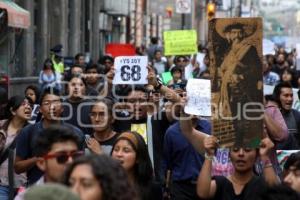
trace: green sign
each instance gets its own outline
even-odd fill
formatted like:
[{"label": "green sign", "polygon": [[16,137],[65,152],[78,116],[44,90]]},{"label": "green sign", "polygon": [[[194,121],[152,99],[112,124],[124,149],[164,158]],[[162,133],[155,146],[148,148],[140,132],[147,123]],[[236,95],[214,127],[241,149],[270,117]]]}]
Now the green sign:
[{"label": "green sign", "polygon": [[169,56],[170,55],[189,55],[197,53],[197,34],[195,30],[176,30],[174,31],[165,31],[163,35],[164,39],[165,55]]},{"label": "green sign", "polygon": [[171,76],[171,72],[165,72],[161,74],[164,86],[165,84],[166,86],[168,82],[173,79],[172,74]]}]

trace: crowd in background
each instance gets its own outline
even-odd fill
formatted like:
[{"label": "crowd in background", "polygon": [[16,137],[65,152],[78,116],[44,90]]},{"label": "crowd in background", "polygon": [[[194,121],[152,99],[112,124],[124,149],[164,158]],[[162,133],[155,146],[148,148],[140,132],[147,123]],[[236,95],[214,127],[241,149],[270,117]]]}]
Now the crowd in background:
[{"label": "crowd in background", "polygon": [[[265,96],[264,137],[258,149],[242,147],[234,147],[230,149],[219,149],[217,139],[211,135],[211,122],[205,118],[187,115],[183,110],[186,100],[185,96],[187,79],[185,75],[187,66],[191,64],[193,78],[209,79],[210,71],[210,58],[207,48],[199,46],[199,52],[204,54],[203,62],[198,62],[196,56],[164,56],[163,47],[158,44],[158,39],[154,37],[148,49],[137,51],[137,55],[147,55],[149,60],[148,77],[148,85],[113,85],[114,72],[114,58],[108,55],[103,56],[96,62],[86,62],[84,54],[78,53],[74,58],[74,63],[68,69],[54,52],[60,52],[61,46],[53,49],[54,54],[45,60],[37,84],[26,87],[24,93],[12,97],[2,105],[0,131],[0,199],[40,199],[51,196],[55,199],[108,200],[157,199],[173,199],[177,200],[196,199],[299,199],[300,187],[300,153],[293,153],[286,162],[282,170],[276,156],[276,150],[300,150],[300,106],[293,108],[293,88],[300,88],[300,76],[296,64],[296,51],[287,52],[282,48],[278,48],[275,55],[265,55],[262,61],[264,84],[275,86],[273,93]],[[163,73],[169,71],[173,78],[163,85],[160,79]]]}]

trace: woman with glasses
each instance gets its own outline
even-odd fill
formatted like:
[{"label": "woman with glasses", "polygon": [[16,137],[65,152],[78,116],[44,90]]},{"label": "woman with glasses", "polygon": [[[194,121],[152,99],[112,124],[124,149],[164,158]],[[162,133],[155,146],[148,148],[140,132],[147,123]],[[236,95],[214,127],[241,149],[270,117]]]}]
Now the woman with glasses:
[{"label": "woman with glasses", "polygon": [[81,200],[137,200],[135,193],[129,181],[125,171],[118,162],[105,155],[96,156],[94,155],[90,155],[88,156],[84,156],[74,161],[68,168],[65,173],[64,183],[69,186],[72,190],[80,196]]},{"label": "woman with glasses", "polygon": [[[217,138],[210,136],[204,139],[203,144],[205,151],[205,160],[198,178],[197,185],[197,192],[200,197],[204,199],[233,200],[231,199],[248,200],[257,199],[259,194],[268,186],[279,184],[279,180],[274,170],[269,157],[270,152],[274,145],[270,139],[266,138],[262,140],[259,149],[243,147],[233,147],[230,151],[230,158],[234,168],[233,174],[226,177],[222,176],[217,176],[211,177],[212,167],[212,163],[217,145]],[[254,173],[254,166],[257,158],[260,158],[263,166],[263,177],[257,176]]]},{"label": "woman with glasses", "polygon": [[117,139],[115,142],[111,153],[112,157],[119,161],[127,173],[130,182],[136,190],[139,199],[144,200],[157,200],[162,199],[162,190],[160,186],[153,181],[153,170],[147,147],[145,142],[143,138],[139,133],[135,132],[123,132]]},{"label": "woman with glasses", "polygon": [[26,177],[22,174],[18,175],[14,173],[12,163],[9,161],[14,159],[15,140],[21,129],[26,125],[28,120],[30,119],[31,115],[32,107],[31,109],[30,99],[20,96],[14,96],[9,99],[5,112],[6,114],[6,120],[0,121],[0,133],[3,137],[1,138],[0,145],[4,148],[0,149],[0,195],[0,199],[4,200],[8,199],[13,196],[16,188],[24,185],[26,181]]},{"label": "woman with glasses", "polygon": [[46,88],[50,86],[55,87],[60,90],[61,89],[60,80],[61,82],[61,77],[60,73],[56,72],[55,71],[52,60],[48,58],[44,61],[44,64],[43,68],[40,72],[39,77],[39,83],[41,86],[41,91],[42,91]]}]

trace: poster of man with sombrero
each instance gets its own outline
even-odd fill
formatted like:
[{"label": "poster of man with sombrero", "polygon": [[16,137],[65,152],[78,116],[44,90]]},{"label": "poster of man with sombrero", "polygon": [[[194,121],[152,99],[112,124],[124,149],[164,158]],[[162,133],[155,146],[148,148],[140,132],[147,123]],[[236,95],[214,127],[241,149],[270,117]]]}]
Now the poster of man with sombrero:
[{"label": "poster of man with sombrero", "polygon": [[263,98],[262,65],[262,22],[261,18],[217,18],[210,21],[209,28],[209,42],[211,62],[212,86],[213,103],[214,107],[213,114],[213,134],[219,138],[222,146],[243,146],[254,147],[258,145],[262,136],[263,130]]}]

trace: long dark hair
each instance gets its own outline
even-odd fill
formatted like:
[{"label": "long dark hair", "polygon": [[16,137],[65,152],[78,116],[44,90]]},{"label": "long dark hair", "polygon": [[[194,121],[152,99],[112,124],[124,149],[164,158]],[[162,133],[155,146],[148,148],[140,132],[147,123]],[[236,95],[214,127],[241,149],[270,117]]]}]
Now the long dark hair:
[{"label": "long dark hair", "polygon": [[134,176],[136,184],[136,187],[138,190],[140,197],[147,195],[150,188],[150,186],[153,180],[153,169],[151,163],[150,157],[148,151],[147,146],[142,136],[138,133],[134,131],[128,131],[125,133],[129,133],[131,134],[135,137],[137,141],[137,145],[133,144],[135,143],[130,140],[131,139],[126,137],[122,137],[122,134],[116,139],[113,145],[111,155],[118,141],[123,140],[127,140],[131,146],[132,146],[136,153],[136,162],[134,166]]},{"label": "long dark hair", "polygon": [[45,59],[43,66],[43,70],[45,70],[47,68],[47,64],[51,64],[50,67],[54,74],[55,72],[55,71],[53,63],[51,59],[50,58],[46,58],[48,59]]},{"label": "long dark hair", "polygon": [[92,168],[92,172],[94,176],[97,180],[102,190],[102,199],[109,200],[136,200],[136,196],[134,191],[132,187],[129,182],[126,172],[118,162],[114,160],[110,157],[106,155],[89,155],[87,156],[83,156],[74,161],[66,170],[63,182],[68,186],[70,186],[69,180],[72,173],[76,166],[85,164],[90,166]]},{"label": "long dark hair", "polygon": [[23,96],[15,95],[17,96],[14,96],[9,99],[5,109],[5,117],[6,119],[11,120],[13,117],[12,111],[16,111],[22,104],[25,101],[23,100],[28,100],[30,104],[32,103],[31,99],[28,98]]},{"label": "long dark hair", "polygon": [[28,85],[25,90],[25,96],[28,89],[29,90],[30,89],[34,91],[36,97],[36,101],[32,103],[37,104],[38,103],[40,96],[40,91],[38,87],[34,85]]}]

